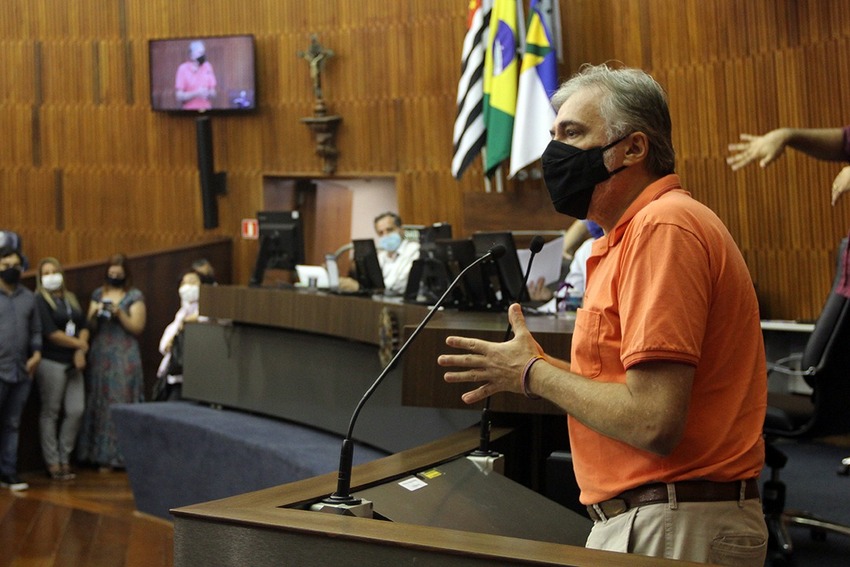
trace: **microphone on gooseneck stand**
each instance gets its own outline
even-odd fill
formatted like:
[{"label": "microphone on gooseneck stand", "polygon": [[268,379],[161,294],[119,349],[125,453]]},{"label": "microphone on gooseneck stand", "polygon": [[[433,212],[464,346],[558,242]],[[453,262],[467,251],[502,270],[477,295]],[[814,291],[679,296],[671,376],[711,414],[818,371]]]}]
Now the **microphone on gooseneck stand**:
[{"label": "microphone on gooseneck stand", "polygon": [[352,439],[354,425],[364,405],[397,362],[412,342],[437,311],[465,274],[469,270],[474,266],[488,259],[497,259],[504,255],[506,248],[502,245],[497,245],[471,263],[459,273],[398,351],[363,396],[357,405],[350,420],[346,435],[343,440],[340,455],[337,485],[337,489],[334,493],[311,506],[311,510],[335,513],[339,515],[351,515],[365,517],[371,517],[372,511],[372,503],[363,499],[352,497],[350,489],[352,470],[354,443]]},{"label": "microphone on gooseneck stand", "polygon": [[[500,454],[490,449],[490,433],[491,429],[490,408],[490,402],[491,398],[489,395],[485,401],[480,423],[480,436],[479,447],[468,456],[483,468],[490,470],[494,470],[494,464],[500,456]],[[535,255],[541,251],[544,244],[544,239],[539,234],[533,237],[529,246],[530,254],[523,280],[523,284],[527,289],[527,283],[532,265]],[[504,342],[508,341],[512,332],[512,326],[508,321],[503,341]]]}]

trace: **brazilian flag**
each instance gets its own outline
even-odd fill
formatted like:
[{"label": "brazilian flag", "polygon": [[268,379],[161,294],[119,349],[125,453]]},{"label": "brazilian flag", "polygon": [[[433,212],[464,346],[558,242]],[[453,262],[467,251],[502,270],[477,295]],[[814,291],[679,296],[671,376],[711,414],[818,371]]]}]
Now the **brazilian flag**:
[{"label": "brazilian flag", "polygon": [[491,176],[499,164],[510,156],[514,119],[516,108],[519,69],[517,31],[517,0],[495,0],[491,16],[488,43],[485,57],[484,80],[484,118],[487,130],[487,136],[485,160],[485,174]]}]

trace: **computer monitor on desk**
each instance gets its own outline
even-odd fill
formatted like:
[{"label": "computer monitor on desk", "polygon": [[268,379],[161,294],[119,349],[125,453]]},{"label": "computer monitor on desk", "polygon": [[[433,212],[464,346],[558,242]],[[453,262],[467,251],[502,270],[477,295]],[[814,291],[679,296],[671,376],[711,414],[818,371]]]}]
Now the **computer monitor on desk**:
[{"label": "computer monitor on desk", "polygon": [[[467,271],[458,285],[453,296],[455,307],[462,310],[485,311],[493,310],[494,305],[488,294],[484,272],[480,263]],[[477,257],[475,244],[469,239],[461,240],[438,240],[437,245],[437,258],[446,265],[449,282],[455,279],[462,271],[473,263]]]},{"label": "computer monitor on desk", "polygon": [[506,309],[511,304],[517,302],[528,301],[529,297],[513,236],[510,232],[483,232],[473,234],[472,238],[475,245],[476,256],[480,257],[495,246],[500,245],[504,246],[506,251],[498,260],[485,262],[483,267],[492,299]]},{"label": "computer monitor on desk", "polygon": [[356,278],[359,284],[360,289],[376,293],[381,293],[385,288],[382,271],[378,260],[377,251],[373,239],[363,239],[361,240],[353,240],[354,259]]},{"label": "computer monitor on desk", "polygon": [[295,270],[296,265],[305,263],[305,258],[302,222],[299,211],[262,211],[257,213],[258,223],[259,248],[254,269],[249,285],[254,286],[259,286],[263,284],[265,273],[268,269],[285,270],[291,272]]},{"label": "computer monitor on desk", "polygon": [[412,264],[404,294],[404,301],[422,304],[433,305],[446,290],[451,280],[448,275],[445,259],[439,255],[438,242],[450,240],[452,236],[452,226],[447,223],[435,223],[429,226],[416,227],[416,238],[420,244],[419,257]]},{"label": "computer monitor on desk", "polygon": [[446,223],[435,223],[431,225],[421,228],[419,232],[420,254],[420,258],[431,258],[435,257],[437,249],[437,242],[443,240],[448,240],[452,239],[452,228],[450,224]]}]

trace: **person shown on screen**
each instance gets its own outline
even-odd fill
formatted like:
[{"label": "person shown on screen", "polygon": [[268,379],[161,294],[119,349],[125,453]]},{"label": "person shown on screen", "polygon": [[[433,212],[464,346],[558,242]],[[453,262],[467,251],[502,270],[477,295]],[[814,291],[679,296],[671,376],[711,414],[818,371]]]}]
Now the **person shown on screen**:
[{"label": "person shown on screen", "polygon": [[[381,267],[385,288],[385,295],[402,295],[407,285],[408,276],[414,261],[419,258],[420,244],[405,238],[401,218],[397,213],[386,212],[377,216],[374,220],[374,225],[378,238],[378,260]],[[340,281],[340,289],[347,291],[355,291],[359,289],[359,283],[354,278],[342,277]]]},{"label": "person shown on screen", "polygon": [[[740,142],[729,144],[728,148],[731,153],[726,161],[735,172],[753,162],[757,162],[763,168],[771,164],[783,154],[787,146],[820,160],[850,162],[850,126],[839,128],[807,129],[779,128],[758,136],[747,134],[740,134]],[[834,206],[840,196],[850,190],[850,166],[845,166],[838,173],[831,186],[831,202]]]},{"label": "person shown on screen", "polygon": [[683,189],[677,174],[666,93],[652,77],[640,70],[587,65],[557,90],[551,101],[557,112],[550,143],[542,155],[543,176],[556,211],[575,218],[595,220],[605,231],[594,243],[588,262],[584,305],[577,311],[569,363],[546,354],[529,331],[518,303],[508,309],[515,338],[499,343],[468,337],[447,337],[446,345],[463,352],[439,355],[445,381],[477,383],[462,399],[470,405],[500,391],[550,400],[567,414],[571,451],[581,499],[594,523],[586,544],[590,548],[714,564],[764,566],[768,535],[759,495],[758,479],[764,465],[763,424],[766,412],[766,366],[758,304],[749,271],[734,240],[718,216]]},{"label": "person shown on screen", "polygon": [[206,61],[204,41],[196,40],[189,43],[188,54],[188,61],[181,63],[177,70],[175,80],[175,93],[177,99],[185,110],[208,110],[212,108],[212,100],[216,95],[217,80],[211,62]]}]

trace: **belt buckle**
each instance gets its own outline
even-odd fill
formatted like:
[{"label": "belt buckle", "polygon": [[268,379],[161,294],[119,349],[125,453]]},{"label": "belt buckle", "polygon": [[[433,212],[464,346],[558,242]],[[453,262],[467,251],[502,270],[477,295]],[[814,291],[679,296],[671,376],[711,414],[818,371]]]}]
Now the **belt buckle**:
[{"label": "belt buckle", "polygon": [[594,510],[601,521],[606,521],[627,511],[630,508],[624,499],[616,498],[615,498],[592,505],[591,508]]}]

